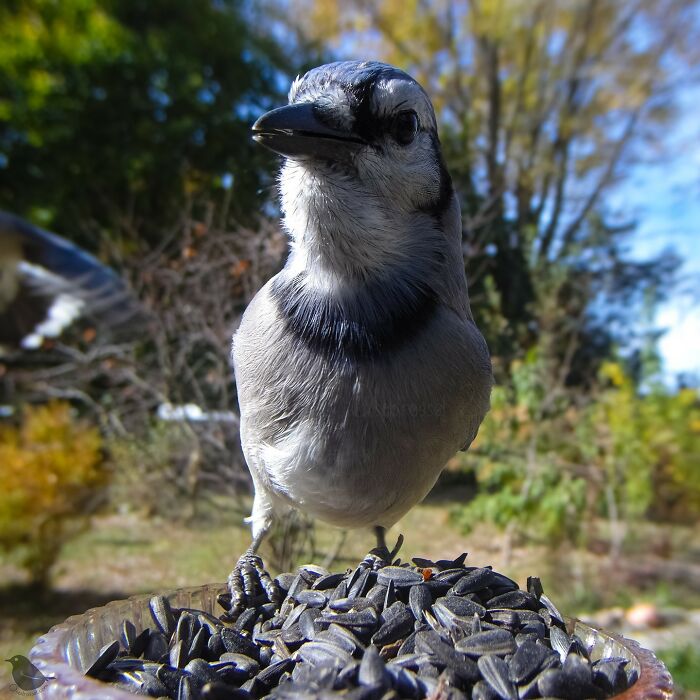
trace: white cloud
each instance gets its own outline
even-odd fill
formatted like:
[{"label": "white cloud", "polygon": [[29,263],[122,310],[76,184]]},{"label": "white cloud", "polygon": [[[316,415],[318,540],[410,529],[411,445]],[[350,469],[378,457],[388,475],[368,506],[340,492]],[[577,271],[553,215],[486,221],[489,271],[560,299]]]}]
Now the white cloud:
[{"label": "white cloud", "polygon": [[657,323],[663,328],[668,329],[660,341],[659,348],[664,364],[664,369],[666,374],[674,375],[682,372],[700,375],[700,308],[690,303],[684,303],[670,303],[663,306],[657,314]]}]

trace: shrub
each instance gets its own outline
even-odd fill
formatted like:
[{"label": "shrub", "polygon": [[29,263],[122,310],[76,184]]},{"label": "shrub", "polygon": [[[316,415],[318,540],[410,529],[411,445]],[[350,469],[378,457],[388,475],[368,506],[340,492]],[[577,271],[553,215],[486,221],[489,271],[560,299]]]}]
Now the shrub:
[{"label": "shrub", "polygon": [[[548,395],[542,388],[545,384],[543,364],[533,351],[524,362],[514,364],[511,383],[494,389],[492,408],[471,451],[462,457],[462,468],[474,471],[480,491],[472,502],[454,509],[453,518],[467,531],[479,522],[488,521],[502,528],[511,527],[529,539],[581,541],[593,519],[603,516],[620,525],[649,515],[662,520],[693,521],[700,517],[700,470],[696,469],[700,452],[700,401],[696,390],[688,389],[673,392],[658,383],[640,391],[619,362],[602,363],[598,384],[589,395],[563,390]],[[617,528],[615,546],[619,546],[623,530]]]},{"label": "shrub", "polygon": [[53,402],[46,405],[25,408],[19,426],[0,426],[0,548],[14,556],[28,571],[33,582],[44,585],[48,582],[49,571],[66,539],[74,534],[100,499],[106,473],[102,470],[101,437],[96,428],[74,417],[68,404],[61,402]]}]

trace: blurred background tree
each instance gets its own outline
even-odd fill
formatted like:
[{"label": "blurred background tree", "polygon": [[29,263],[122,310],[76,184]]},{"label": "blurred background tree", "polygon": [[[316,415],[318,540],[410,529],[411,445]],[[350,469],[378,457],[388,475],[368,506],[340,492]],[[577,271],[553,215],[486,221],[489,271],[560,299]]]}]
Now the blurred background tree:
[{"label": "blurred background tree", "polygon": [[185,203],[226,199],[226,219],[248,222],[264,200],[259,191],[273,161],[247,137],[251,118],[281,101],[289,72],[303,66],[290,63],[280,44],[267,34],[249,6],[230,0],[209,3],[190,0],[143,2],[139,0],[11,0],[0,7],[0,207],[52,228],[93,249],[102,244],[105,253],[116,254],[114,243],[121,241],[142,251],[157,245],[173,224],[181,219]]}]

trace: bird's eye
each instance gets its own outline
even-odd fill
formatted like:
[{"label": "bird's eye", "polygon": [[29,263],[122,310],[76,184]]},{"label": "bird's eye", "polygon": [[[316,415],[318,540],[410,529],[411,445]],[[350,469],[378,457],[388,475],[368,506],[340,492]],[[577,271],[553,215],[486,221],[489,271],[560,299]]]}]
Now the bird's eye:
[{"label": "bird's eye", "polygon": [[394,118],[391,128],[391,134],[395,141],[401,145],[406,146],[413,142],[417,134],[418,128],[418,118],[414,111],[410,110],[401,112]]}]

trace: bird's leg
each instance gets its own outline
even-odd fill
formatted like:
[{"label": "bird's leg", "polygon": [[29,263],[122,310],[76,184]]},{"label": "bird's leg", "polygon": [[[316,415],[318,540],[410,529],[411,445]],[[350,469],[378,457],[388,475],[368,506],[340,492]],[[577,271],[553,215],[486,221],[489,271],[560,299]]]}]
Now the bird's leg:
[{"label": "bird's leg", "polygon": [[386,530],[383,526],[375,526],[374,531],[377,541],[377,546],[369,552],[364,562],[371,565],[373,568],[377,568],[377,564],[381,563],[386,564],[391,564],[394,560],[400,549],[404,540],[403,535],[399,534],[396,544],[392,550],[388,549],[385,538]]},{"label": "bird's leg", "polygon": [[267,528],[256,534],[251,545],[239,559],[228,578],[228,587],[231,594],[231,607],[226,617],[231,620],[235,619],[260,596],[264,595],[268,601],[278,604],[281,600],[281,596],[279,588],[266,570],[261,557],[256,553],[267,532]]}]

